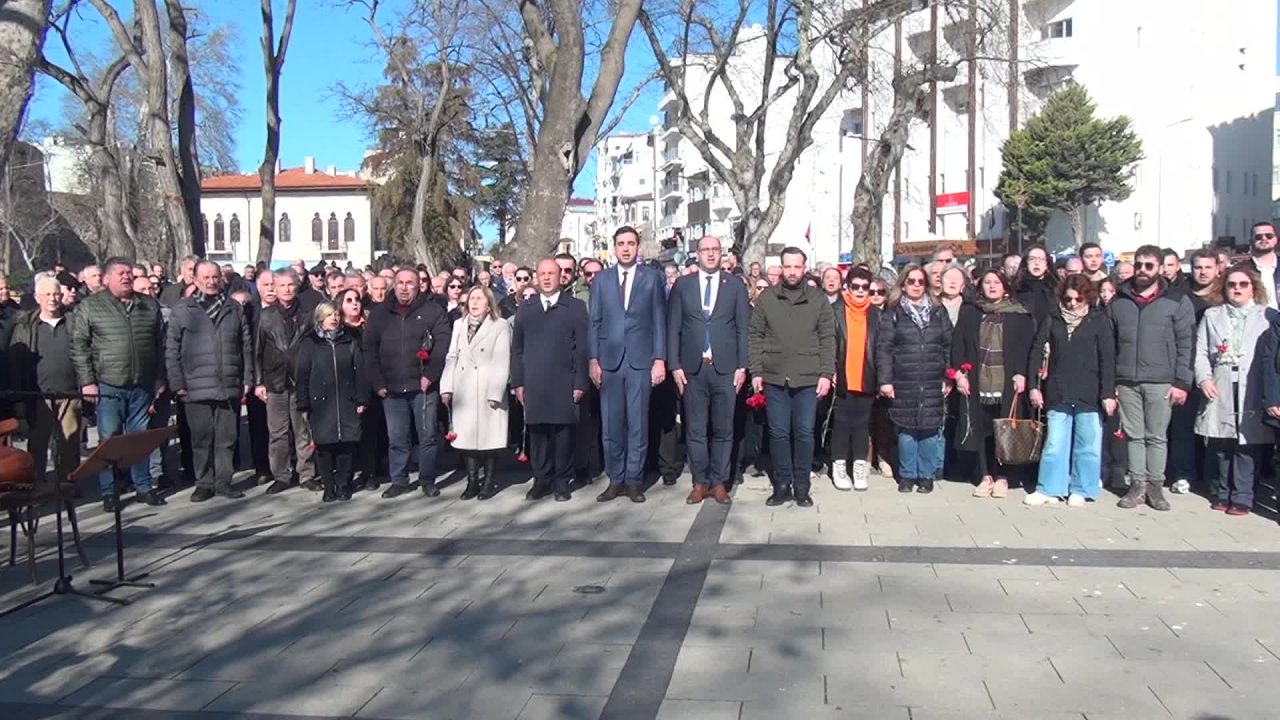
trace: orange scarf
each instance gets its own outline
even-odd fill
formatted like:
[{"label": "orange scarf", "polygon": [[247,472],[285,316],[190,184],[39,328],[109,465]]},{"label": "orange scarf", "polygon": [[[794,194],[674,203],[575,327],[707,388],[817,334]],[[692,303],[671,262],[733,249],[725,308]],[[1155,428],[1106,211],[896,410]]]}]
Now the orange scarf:
[{"label": "orange scarf", "polygon": [[857,392],[867,392],[862,383],[866,357],[867,321],[870,298],[859,303],[846,291],[843,295],[845,310],[845,318],[847,331],[846,354],[844,359],[847,390]]}]

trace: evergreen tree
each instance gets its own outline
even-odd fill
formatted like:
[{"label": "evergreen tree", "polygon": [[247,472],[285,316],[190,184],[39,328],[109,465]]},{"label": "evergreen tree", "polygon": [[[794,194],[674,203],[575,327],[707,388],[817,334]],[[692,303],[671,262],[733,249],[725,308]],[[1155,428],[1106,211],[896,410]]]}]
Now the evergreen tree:
[{"label": "evergreen tree", "polygon": [[[1128,117],[1095,118],[1095,105],[1084,87],[1072,84],[1052,95],[1039,113],[1028,120],[1025,128],[1014,131],[1002,146],[1003,167],[996,194],[1009,211],[1015,231],[1041,236],[1054,210],[1069,213],[1077,242],[1083,242],[1085,212],[1089,206],[1108,200],[1122,200],[1130,196],[1134,165],[1143,158],[1141,144]],[[1020,214],[1021,227],[1016,223]]]}]

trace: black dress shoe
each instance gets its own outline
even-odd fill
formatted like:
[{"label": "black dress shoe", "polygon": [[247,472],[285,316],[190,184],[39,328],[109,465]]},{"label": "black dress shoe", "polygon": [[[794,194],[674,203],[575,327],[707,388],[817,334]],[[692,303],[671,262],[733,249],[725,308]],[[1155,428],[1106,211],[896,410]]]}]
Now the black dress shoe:
[{"label": "black dress shoe", "polygon": [[493,483],[487,483],[481,490],[477,497],[478,500],[483,501],[493,498],[498,494],[499,490],[498,486]]},{"label": "black dress shoe", "polygon": [[244,497],[244,493],[229,483],[223,484],[214,484],[213,493],[218,496],[230,499],[239,499]]},{"label": "black dress shoe", "polygon": [[555,494],[554,498],[555,502],[565,502],[570,501],[572,497],[570,493],[566,492],[560,492]]},{"label": "black dress shoe", "polygon": [[407,493],[411,491],[408,485],[392,484],[387,490],[382,493],[381,497],[386,499],[395,498]]},{"label": "black dress shoe", "polygon": [[922,494],[927,494],[933,492],[934,488],[934,480],[921,480],[916,487],[916,492]]},{"label": "black dress shoe", "polygon": [[439,496],[440,492],[439,488],[433,482],[419,486],[424,496],[431,498]]},{"label": "black dress shoe", "polygon": [[550,488],[545,485],[541,485],[535,481],[534,484],[526,494],[526,499],[532,501],[536,501],[542,499],[551,493]]},{"label": "black dress shoe", "polygon": [[330,503],[336,501],[337,497],[336,493],[326,489],[323,493],[321,499],[321,503]]},{"label": "black dress shoe", "polygon": [[915,486],[915,480],[898,480],[898,493],[910,493],[914,492]]},{"label": "black dress shoe", "polygon": [[139,501],[149,506],[160,506],[167,505],[167,501],[158,491],[154,489],[142,494],[138,498]]},{"label": "black dress shoe", "polygon": [[779,506],[791,500],[792,494],[789,488],[777,488],[766,501],[766,505],[772,507]]},{"label": "black dress shoe", "polygon": [[117,495],[106,495],[102,497],[102,508],[105,513],[114,513],[119,505],[119,501]]},{"label": "black dress shoe", "polygon": [[625,490],[624,486],[621,484],[613,484],[611,483],[605,491],[596,497],[597,502],[609,502],[623,495]]},{"label": "black dress shoe", "polygon": [[805,508],[812,507],[814,504],[812,497],[808,491],[797,491],[795,494],[795,501],[797,506]]},{"label": "black dress shoe", "polygon": [[672,486],[677,485],[678,477],[667,477],[663,476],[662,481],[664,486]]},{"label": "black dress shoe", "polygon": [[642,486],[637,484],[638,485],[626,485],[626,493],[631,502],[636,503],[644,503],[646,500]]},{"label": "black dress shoe", "polygon": [[278,494],[286,490],[290,487],[289,484],[277,480],[270,485],[265,492],[266,495],[271,495]]},{"label": "black dress shoe", "polygon": [[323,489],[322,485],[314,480],[309,480],[300,484],[302,488],[311,492],[319,492]]},{"label": "black dress shoe", "polygon": [[204,487],[197,487],[190,497],[190,502],[204,502],[214,497],[214,491],[212,488]]}]

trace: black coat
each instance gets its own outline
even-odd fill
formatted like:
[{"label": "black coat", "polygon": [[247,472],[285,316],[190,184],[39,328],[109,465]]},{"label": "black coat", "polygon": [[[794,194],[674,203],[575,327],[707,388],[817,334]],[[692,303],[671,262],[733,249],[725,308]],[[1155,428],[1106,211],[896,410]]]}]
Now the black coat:
[{"label": "black coat", "polygon": [[[953,337],[951,359],[953,368],[960,368],[965,362],[973,366],[969,374],[970,394],[967,404],[962,401],[961,406],[967,406],[970,431],[958,430],[957,434],[963,439],[958,448],[970,451],[978,450],[983,439],[991,435],[992,430],[988,417],[983,413],[979,394],[983,390],[980,386],[980,326],[985,313],[975,305],[966,303],[960,310]],[[1022,375],[1027,381],[1027,388],[1031,388],[1032,347],[1035,339],[1037,324],[1030,314],[1003,313],[1002,351],[1004,368],[1004,386],[1001,390],[1000,417],[1008,416],[1014,399],[1013,376]],[[1027,417],[1027,398],[1019,397],[1019,417]]]},{"label": "black coat", "polygon": [[[1055,307],[1041,327],[1033,344],[1032,372],[1028,387],[1041,389],[1047,410],[1074,407],[1080,411],[1097,412],[1101,407],[1101,401],[1115,396],[1115,375],[1116,359],[1114,333],[1110,320],[1103,309],[1092,309],[1068,339],[1066,324],[1059,309]],[[1039,378],[1039,369],[1047,365],[1048,373],[1044,381]],[[1045,351],[1046,343],[1048,347],[1047,358]]]},{"label": "black coat", "polygon": [[[873,394],[877,393],[876,349],[882,312],[881,308],[871,305],[867,310],[865,354],[863,368],[862,393]],[[848,340],[848,330],[846,322],[846,308],[844,296],[832,306],[834,314],[836,353],[836,388],[841,393],[848,393],[848,385],[845,373],[845,362]]]},{"label": "black coat", "polygon": [[1055,296],[1056,279],[1051,268],[1044,277],[1038,279],[1028,276],[1024,277],[1016,292],[1016,298],[1019,303],[1030,312],[1038,327],[1048,315],[1051,309],[1058,304]]},{"label": "black coat", "polygon": [[952,338],[952,325],[945,309],[936,303],[931,309],[929,322],[923,330],[918,328],[900,305],[886,310],[881,314],[876,347],[877,385],[893,385],[895,396],[890,404],[889,417],[901,429],[931,431],[941,429],[946,415],[942,386],[949,363]]},{"label": "black coat", "polygon": [[313,332],[308,333],[299,344],[296,389],[296,406],[299,411],[309,413],[308,420],[314,444],[321,445],[348,442],[359,442],[361,438],[361,419],[355,410],[359,406],[367,407],[369,403],[369,386],[365,379],[360,345],[352,334],[345,331],[333,341],[320,338]]},{"label": "black coat", "polygon": [[511,387],[524,389],[524,420],[526,424],[575,424],[578,417],[578,406],[573,401],[573,390],[586,391],[588,385],[587,356],[588,318],[586,304],[562,290],[556,303],[548,310],[543,309],[539,295],[532,301],[521,304],[515,316],[511,344]]},{"label": "black coat", "polygon": [[[362,342],[367,375],[373,391],[385,388],[390,395],[420,393],[420,380],[424,377],[431,381],[431,391],[437,391],[451,340],[451,328],[445,311],[434,297],[426,294],[418,296],[405,313],[400,313],[398,303],[392,298],[375,308],[366,322]],[[419,359],[418,352],[424,348],[430,354],[426,361]]]},{"label": "black coat", "polygon": [[279,393],[293,388],[296,375],[296,365],[299,341],[312,329],[312,313],[297,298],[287,314],[279,303],[273,304],[262,310],[258,320],[254,341],[254,351],[253,366],[256,379],[255,385],[263,385],[271,393]]},{"label": "black coat", "polygon": [[194,296],[180,300],[171,309],[165,338],[165,365],[171,390],[189,402],[238,400],[242,396],[244,386],[254,384],[252,335],[242,307],[235,301],[225,299],[212,320]]}]

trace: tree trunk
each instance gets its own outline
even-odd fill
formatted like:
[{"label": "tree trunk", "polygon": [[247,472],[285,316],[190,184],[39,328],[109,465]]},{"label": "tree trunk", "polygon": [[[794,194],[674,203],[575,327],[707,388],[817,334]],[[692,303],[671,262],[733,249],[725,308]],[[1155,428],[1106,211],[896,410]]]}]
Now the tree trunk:
[{"label": "tree trunk", "polygon": [[205,253],[205,241],[201,219],[201,175],[195,134],[196,130],[196,118],[195,95],[187,45],[188,26],[184,8],[178,0],[164,0],[168,17],[170,45],[169,68],[173,73],[174,83],[179,89],[177,128],[178,132],[178,157],[181,169],[179,181],[187,227],[190,231],[191,254],[203,257]]},{"label": "tree trunk", "polygon": [[284,26],[278,44],[274,36],[272,0],[261,0],[261,11],[263,28],[261,40],[266,84],[266,128],[267,134],[263,160],[258,169],[261,185],[262,216],[260,221],[259,244],[256,258],[258,262],[270,263],[274,249],[276,225],[275,200],[275,175],[279,152],[281,121],[279,109],[279,84],[290,37],[297,0],[288,0]]},{"label": "tree trunk", "polygon": [[96,145],[92,152],[92,162],[101,190],[102,202],[98,214],[103,232],[99,254],[102,259],[113,256],[123,257],[132,260],[136,260],[136,250],[132,235],[126,226],[125,215],[124,182],[120,166],[105,146]]},{"label": "tree trunk", "polygon": [[419,175],[415,191],[410,232],[410,239],[416,263],[426,265],[430,273],[434,274],[440,270],[436,265],[434,254],[429,246],[425,224],[426,224],[427,210],[431,200],[431,184],[436,171],[434,157],[431,152],[425,152],[419,161]]},{"label": "tree trunk", "polygon": [[13,144],[16,140],[33,89],[35,64],[39,56],[47,25],[49,0],[4,0],[0,13],[0,173],[6,173]]}]

